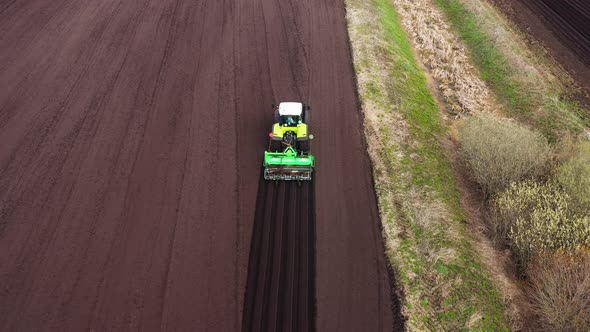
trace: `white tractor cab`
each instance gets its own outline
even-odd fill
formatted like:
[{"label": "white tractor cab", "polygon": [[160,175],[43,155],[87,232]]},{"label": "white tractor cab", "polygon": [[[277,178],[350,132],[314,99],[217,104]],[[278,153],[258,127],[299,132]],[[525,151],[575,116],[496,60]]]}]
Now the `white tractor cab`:
[{"label": "white tractor cab", "polygon": [[283,102],[279,104],[278,110],[279,118],[278,123],[282,126],[294,127],[303,122],[302,118],[303,112],[303,104],[298,102]]},{"label": "white tractor cab", "polygon": [[285,146],[293,146],[296,150],[305,152],[309,151],[309,144],[308,140],[313,139],[313,135],[309,135],[310,111],[310,106],[299,102],[281,102],[277,107],[273,103],[274,117],[272,132],[270,133],[271,143],[270,151],[282,151]]}]

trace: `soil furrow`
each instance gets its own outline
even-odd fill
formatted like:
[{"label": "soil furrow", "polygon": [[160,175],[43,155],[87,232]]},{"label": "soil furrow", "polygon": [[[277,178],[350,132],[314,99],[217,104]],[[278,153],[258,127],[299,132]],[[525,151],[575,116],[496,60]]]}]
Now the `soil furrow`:
[{"label": "soil furrow", "polygon": [[568,70],[581,86],[590,91],[590,2],[578,0],[565,0],[561,1],[547,0],[489,0],[493,2],[499,4],[516,22],[536,38],[542,41],[556,59]]},{"label": "soil furrow", "polygon": [[[249,275],[245,301],[243,331],[315,331],[314,304],[315,292],[313,280],[315,266],[313,246],[313,228],[315,224],[313,209],[313,183],[298,184],[294,182],[261,182],[259,191],[263,192],[267,190],[276,192],[277,201],[266,199],[263,204],[258,201],[257,207],[268,212],[268,205],[272,204],[273,218],[256,218],[254,227],[256,231],[274,228],[270,238],[254,233],[250,258]],[[268,246],[260,245],[257,241],[274,243]],[[272,262],[267,265],[257,264],[259,260]],[[256,216],[268,215],[257,210]]]}]

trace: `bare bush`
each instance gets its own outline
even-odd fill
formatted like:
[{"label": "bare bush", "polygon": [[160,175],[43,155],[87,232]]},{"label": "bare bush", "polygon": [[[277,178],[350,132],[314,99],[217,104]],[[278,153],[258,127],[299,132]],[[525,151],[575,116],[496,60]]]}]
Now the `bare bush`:
[{"label": "bare bush", "polygon": [[498,120],[489,115],[479,115],[467,119],[459,128],[459,138],[462,148],[462,155],[475,181],[479,183],[487,194],[492,194],[500,192],[511,184],[526,178],[541,175],[546,169],[546,165],[552,151],[545,139],[539,134],[518,123],[507,120]]},{"label": "bare bush", "polygon": [[578,214],[575,209],[571,209],[571,199],[567,193],[554,184],[550,183],[539,183],[528,180],[523,182],[514,184],[507,190],[497,197],[494,203],[494,228],[499,235],[505,237],[508,241],[519,261],[524,267],[531,257],[540,252],[563,250],[569,252],[573,252],[583,246],[590,245],[590,216]]},{"label": "bare bush", "polygon": [[590,143],[586,142],[582,142],[577,147],[573,156],[559,167],[557,173],[557,178],[559,182],[572,199],[573,206],[579,213],[586,214],[590,214]]},{"label": "bare bush", "polygon": [[590,331],[590,256],[587,252],[573,256],[561,253],[556,254],[546,253],[539,259],[532,263],[528,273],[530,277],[530,286],[528,290],[528,295],[531,300],[534,309],[546,331]]}]

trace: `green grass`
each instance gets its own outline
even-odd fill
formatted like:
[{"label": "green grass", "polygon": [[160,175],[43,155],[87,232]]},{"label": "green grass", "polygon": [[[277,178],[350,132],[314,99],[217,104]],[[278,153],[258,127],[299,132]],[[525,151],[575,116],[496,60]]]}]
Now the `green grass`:
[{"label": "green grass", "polygon": [[[583,126],[590,124],[590,119],[576,102],[568,97],[568,92],[563,86],[548,85],[540,90],[538,84],[540,78],[531,73],[533,78],[508,59],[511,57],[498,47],[492,31],[482,23],[482,18],[467,9],[462,0],[434,0],[438,7],[443,11],[452,27],[468,48],[472,61],[478,69],[482,79],[491,86],[498,100],[503,106],[504,112],[508,115],[537,128],[552,142],[557,141],[559,137],[565,133],[578,134],[582,132]],[[527,63],[531,62],[522,55],[517,55]]]},{"label": "green grass", "polygon": [[[405,33],[400,24],[396,13],[388,0],[377,0],[376,2],[381,18],[381,22],[387,35],[391,41],[389,52],[394,53],[399,60],[393,63],[391,77],[392,83],[390,95],[398,95],[396,102],[400,103],[399,108],[403,111],[412,136],[418,143],[414,152],[421,158],[416,161],[407,159],[403,161],[410,167],[414,184],[420,186],[427,186],[440,193],[442,197],[449,203],[458,202],[458,195],[454,187],[452,175],[438,141],[438,137],[445,133],[446,129],[441,125],[438,108],[427,86],[426,79],[422,70],[415,61],[411,46]],[[458,205],[453,207],[456,211]]]},{"label": "green grass", "polygon": [[471,52],[473,61],[481,71],[482,79],[490,83],[501,99],[510,115],[521,115],[529,113],[534,105],[532,98],[526,92],[527,90],[522,88],[519,83],[511,78],[510,66],[507,60],[496,47],[494,41],[483,31],[478,23],[478,19],[467,11],[460,1],[454,0],[435,0],[439,7],[443,9],[449,20],[468,46]]},{"label": "green grass", "polygon": [[[372,154],[377,192],[388,248],[387,254],[397,272],[397,281],[405,294],[404,309],[409,330],[461,331],[466,330],[491,331],[508,331],[508,322],[501,294],[492,281],[488,268],[482,264],[475,249],[476,241],[465,225],[465,216],[459,205],[459,197],[450,164],[440,142],[449,132],[441,119],[437,105],[429,90],[423,70],[417,63],[407,37],[389,0],[347,0],[348,10],[363,9],[374,14],[378,19],[350,25],[353,48],[362,49],[363,37],[371,36],[379,39],[378,47],[366,47],[372,52],[377,52],[379,56],[371,57],[360,51],[355,53],[355,68],[359,77],[359,89],[365,112],[371,112],[366,105],[376,105],[375,115],[379,121],[365,121],[369,131],[368,141]],[[390,117],[403,119],[405,126],[396,127],[393,121],[387,122]],[[378,67],[385,68],[384,73],[374,73]],[[407,130],[407,139],[399,139]]]}]

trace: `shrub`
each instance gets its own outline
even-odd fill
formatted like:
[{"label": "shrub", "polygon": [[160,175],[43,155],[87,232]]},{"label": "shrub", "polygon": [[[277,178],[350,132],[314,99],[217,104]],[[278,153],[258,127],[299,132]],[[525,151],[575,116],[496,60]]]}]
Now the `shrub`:
[{"label": "shrub", "polygon": [[551,150],[546,140],[539,134],[515,122],[507,120],[499,121],[488,115],[480,115],[467,119],[459,129],[459,139],[461,143],[462,155],[475,181],[479,183],[487,194],[497,193],[508,187],[512,183],[530,177],[542,174],[546,169],[547,162],[551,154]]},{"label": "shrub", "polygon": [[559,249],[572,252],[584,245],[590,245],[590,216],[578,214],[575,209],[571,209],[571,199],[567,193],[553,183],[538,183],[531,180],[527,180],[520,183],[516,183],[497,197],[494,203],[494,228],[497,234],[507,239],[514,253],[522,265],[526,265],[531,257],[535,254],[546,250],[554,251]]},{"label": "shrub", "polygon": [[581,142],[575,150],[575,154],[568,160],[558,167],[557,174],[557,179],[566,192],[569,194],[572,199],[573,206],[579,213],[586,214],[590,214],[590,143],[586,142]]},{"label": "shrub", "polygon": [[530,279],[530,287],[526,290],[531,301],[533,308],[543,325],[544,330],[551,331],[590,331],[590,254],[586,253],[575,255],[560,254],[545,254],[539,259],[533,262],[528,272]]}]

